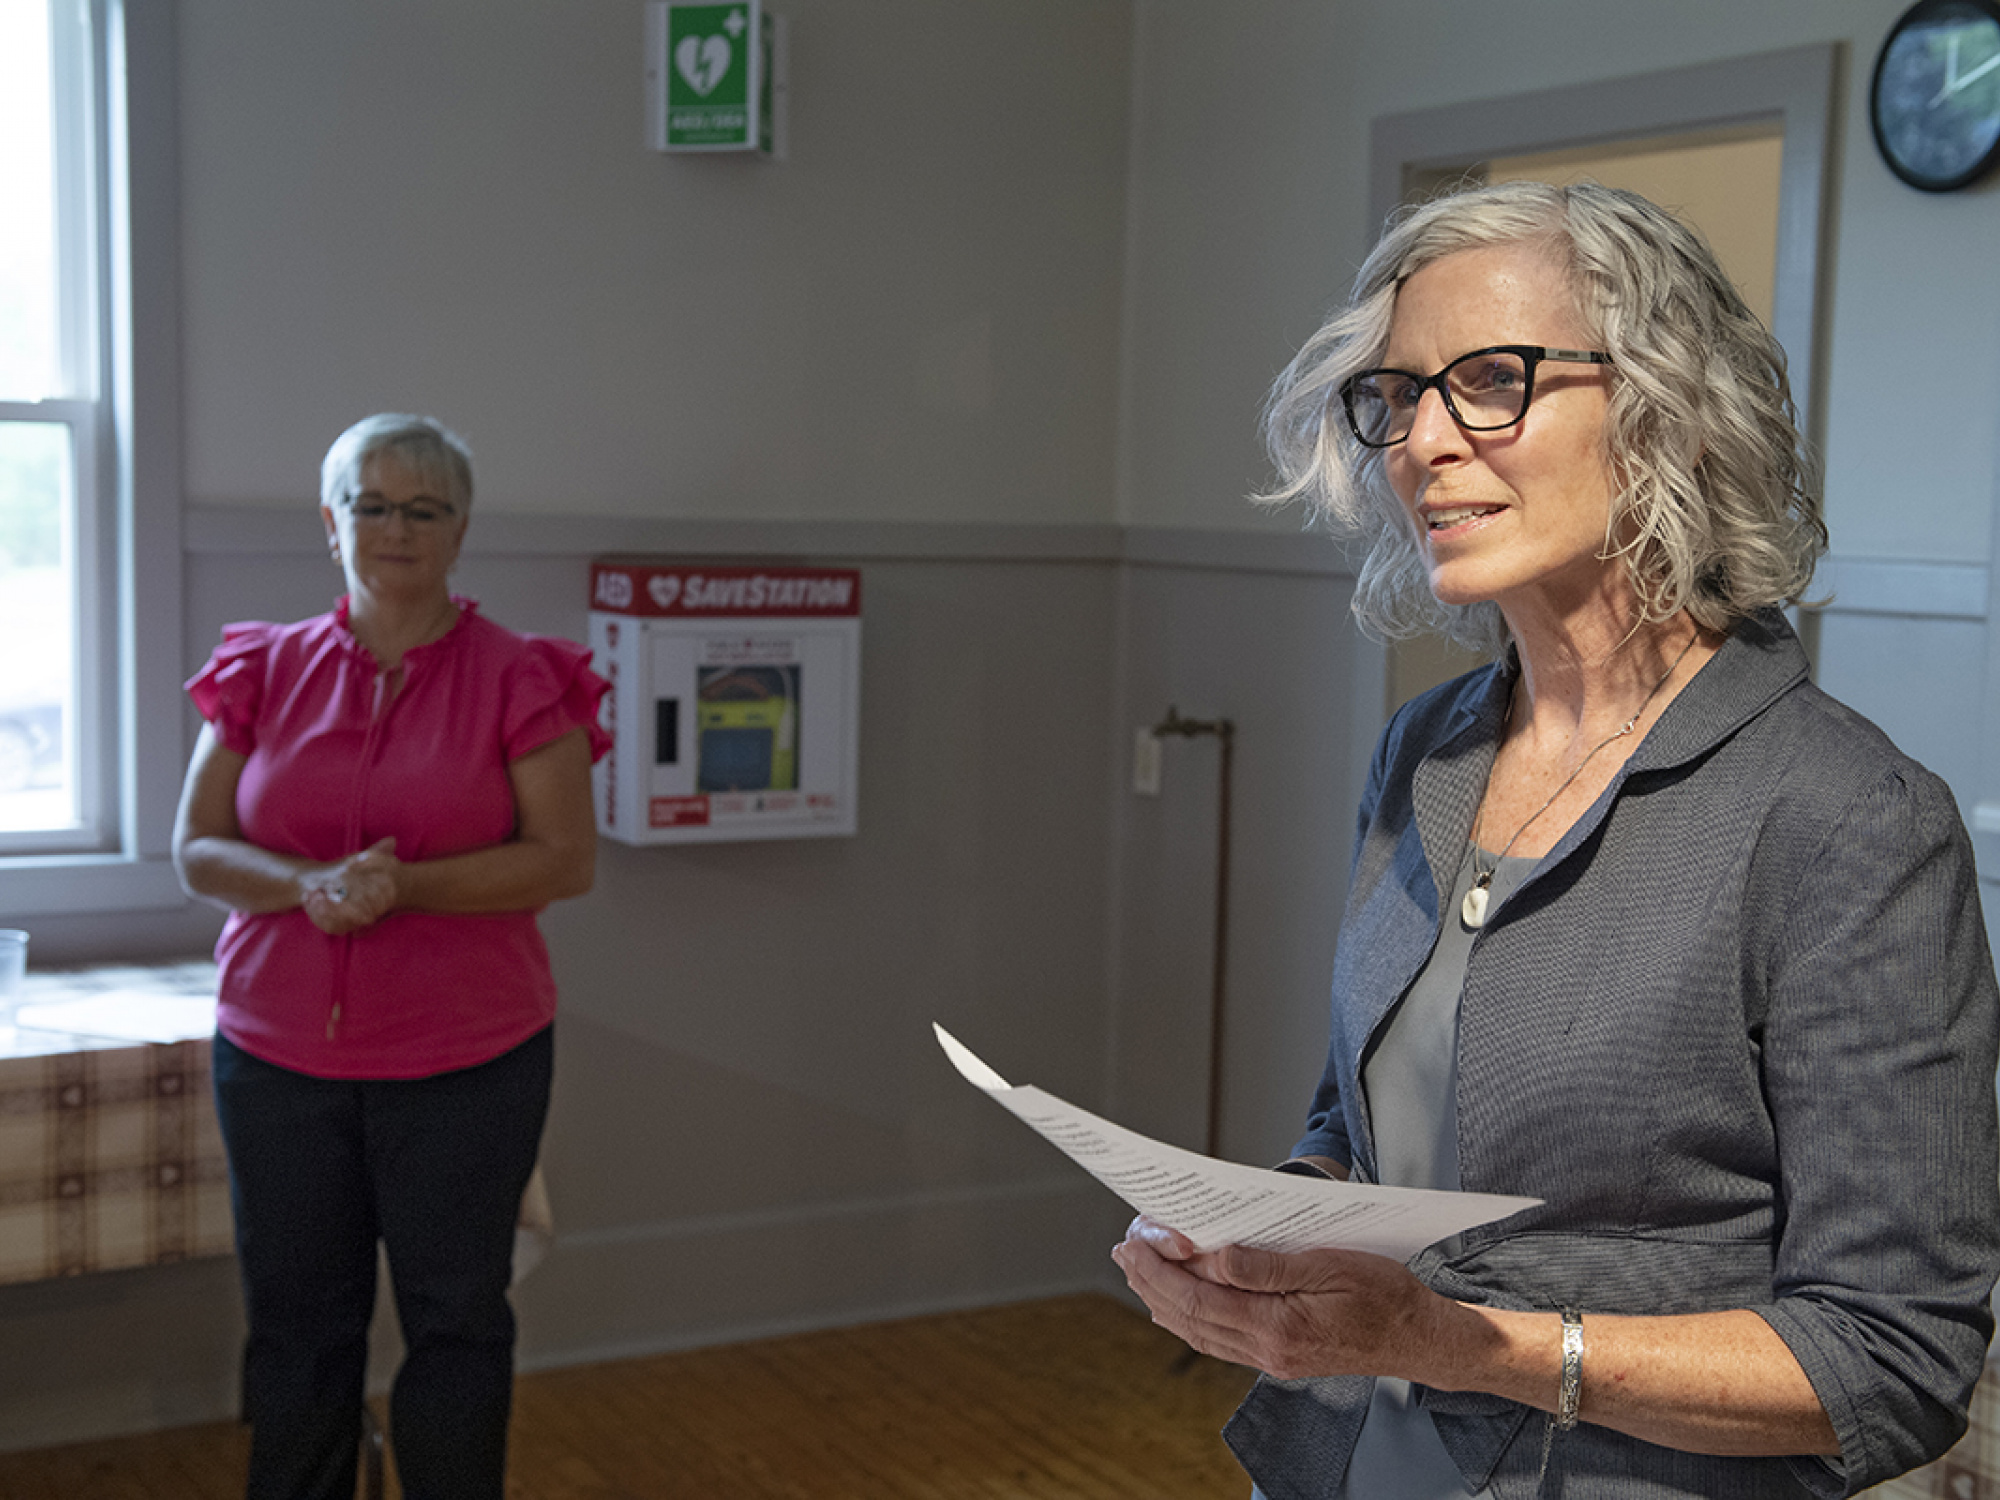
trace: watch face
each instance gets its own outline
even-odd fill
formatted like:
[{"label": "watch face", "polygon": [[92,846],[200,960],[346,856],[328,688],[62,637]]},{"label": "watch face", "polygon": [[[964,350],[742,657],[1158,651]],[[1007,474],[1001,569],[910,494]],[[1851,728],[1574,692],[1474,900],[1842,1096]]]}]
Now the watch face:
[{"label": "watch face", "polygon": [[1896,24],[1878,57],[1871,95],[1871,118],[1877,143],[1890,169],[1911,185],[1929,191],[1944,191],[1967,185],[2000,160],[2000,0],[1920,0]]}]

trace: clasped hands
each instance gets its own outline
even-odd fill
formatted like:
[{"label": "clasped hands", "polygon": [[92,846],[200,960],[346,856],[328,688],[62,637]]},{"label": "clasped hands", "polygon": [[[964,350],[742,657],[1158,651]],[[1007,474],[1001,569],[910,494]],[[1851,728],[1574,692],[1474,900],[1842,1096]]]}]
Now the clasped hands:
[{"label": "clasped hands", "polygon": [[1201,1252],[1186,1237],[1141,1214],[1111,1254],[1133,1291],[1146,1303],[1155,1321],[1199,1352],[1256,1369],[1280,1379],[1340,1375],[1398,1376],[1436,1383],[1465,1309],[1426,1287],[1399,1262],[1364,1252],[1331,1249],[1284,1253],[1233,1246]]},{"label": "clasped hands", "polygon": [[399,899],[401,862],[395,856],[395,837],[389,836],[347,858],[303,872],[300,877],[303,892],[300,905],[313,924],[329,935],[340,936],[372,925],[397,907]]}]

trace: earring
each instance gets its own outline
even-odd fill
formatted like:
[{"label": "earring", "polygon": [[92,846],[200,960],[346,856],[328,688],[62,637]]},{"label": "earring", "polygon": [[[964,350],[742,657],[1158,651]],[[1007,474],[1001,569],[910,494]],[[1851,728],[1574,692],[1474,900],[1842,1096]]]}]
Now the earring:
[{"label": "earring", "polygon": [[329,547],[331,560],[337,566],[342,565],[342,558],[340,548],[338,542],[330,542]]}]

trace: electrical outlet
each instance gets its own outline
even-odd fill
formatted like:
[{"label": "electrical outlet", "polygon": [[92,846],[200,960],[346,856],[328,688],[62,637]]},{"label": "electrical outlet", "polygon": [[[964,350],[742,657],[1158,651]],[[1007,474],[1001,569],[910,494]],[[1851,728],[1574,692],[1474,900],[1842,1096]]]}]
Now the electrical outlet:
[{"label": "electrical outlet", "polygon": [[1160,738],[1149,727],[1141,726],[1135,732],[1132,789],[1136,795],[1159,796],[1161,791],[1162,763],[1163,758]]}]

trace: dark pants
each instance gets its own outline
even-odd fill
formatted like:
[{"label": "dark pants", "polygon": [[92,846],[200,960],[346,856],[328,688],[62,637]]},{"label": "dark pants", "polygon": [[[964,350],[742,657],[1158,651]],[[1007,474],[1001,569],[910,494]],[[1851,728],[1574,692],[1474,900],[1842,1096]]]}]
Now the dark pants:
[{"label": "dark pants", "polygon": [[352,1500],[359,1449],[369,1326],[375,1301],[378,1239],[385,1249],[406,1353],[391,1394],[391,1437],[405,1500],[501,1500],[512,1386],[515,1325],[507,1294],[519,1204],[537,1155],[550,1092],[553,1030],[548,1029],[482,1066],[415,1080],[324,1080],[272,1066],[216,1036],[213,1067],[219,1119],[227,1151],[249,1328],[244,1375],[245,1412],[253,1430],[248,1500]]}]

